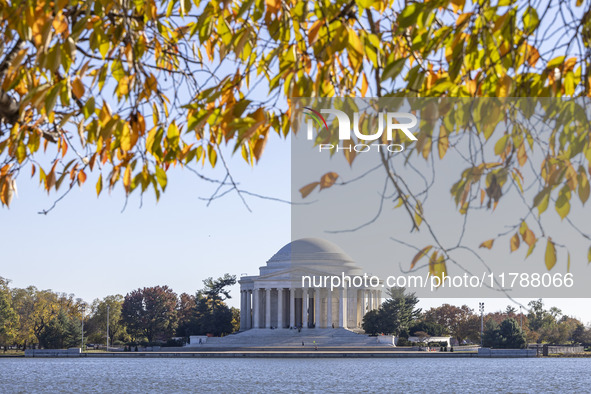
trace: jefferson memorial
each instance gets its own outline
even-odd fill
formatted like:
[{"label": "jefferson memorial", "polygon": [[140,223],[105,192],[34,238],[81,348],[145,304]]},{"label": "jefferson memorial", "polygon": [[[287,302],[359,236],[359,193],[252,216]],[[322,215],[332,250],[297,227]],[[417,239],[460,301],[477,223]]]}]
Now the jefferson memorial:
[{"label": "jefferson memorial", "polygon": [[[366,287],[356,285],[362,280],[353,281],[354,286],[346,285],[331,289],[331,281],[326,283],[321,287],[317,285],[319,277],[346,277],[360,279],[364,272],[342,249],[330,242],[315,238],[306,238],[293,241],[279,250],[264,266],[260,267],[258,276],[243,276],[239,279],[241,299],[240,331],[255,329],[275,329],[298,328],[308,329],[321,328],[332,328],[359,329],[366,312],[378,308],[381,303],[381,282],[378,288],[365,283]],[[302,283],[302,277],[318,278],[315,282],[306,281]]]}]

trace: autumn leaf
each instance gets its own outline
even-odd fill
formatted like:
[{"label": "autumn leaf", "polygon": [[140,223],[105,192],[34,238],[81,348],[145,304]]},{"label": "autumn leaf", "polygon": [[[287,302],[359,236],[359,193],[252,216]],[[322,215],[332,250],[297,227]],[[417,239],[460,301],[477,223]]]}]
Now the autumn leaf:
[{"label": "autumn leaf", "polygon": [[320,184],[320,190],[324,189],[329,188],[334,185],[339,176],[336,172],[330,172],[325,174],[321,177]]},{"label": "autumn leaf", "polygon": [[545,264],[548,271],[549,271],[555,266],[557,259],[556,255],[556,251],[554,243],[552,241],[551,237],[548,237],[545,254]]},{"label": "autumn leaf", "polygon": [[83,97],[85,90],[85,88],[80,78],[76,78],[72,83],[72,91],[77,99],[81,99]]},{"label": "autumn leaf", "polygon": [[305,186],[300,189],[299,190],[302,196],[302,198],[306,198],[319,184],[320,186],[320,182],[314,182]]},{"label": "autumn leaf", "polygon": [[427,246],[422,249],[416,254],[411,262],[410,266],[410,270],[412,270],[415,266],[418,261],[423,257],[427,255],[427,253],[431,250],[432,246],[433,245],[428,245],[430,246]]},{"label": "autumn leaf", "polygon": [[513,252],[519,248],[520,242],[519,234],[517,233],[516,233],[511,237],[510,244],[510,251]]},{"label": "autumn leaf", "polygon": [[490,239],[480,244],[479,248],[484,248],[491,249],[493,245],[494,241],[494,239]]}]

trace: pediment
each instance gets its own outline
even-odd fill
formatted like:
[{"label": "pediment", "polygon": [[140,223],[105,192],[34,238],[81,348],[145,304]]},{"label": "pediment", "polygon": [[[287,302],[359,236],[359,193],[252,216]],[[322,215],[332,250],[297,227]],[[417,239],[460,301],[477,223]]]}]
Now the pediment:
[{"label": "pediment", "polygon": [[281,280],[300,280],[302,276],[330,276],[331,274],[325,271],[316,270],[312,269],[300,269],[302,268],[294,268],[276,271],[268,274],[259,276],[254,280],[258,281]]}]

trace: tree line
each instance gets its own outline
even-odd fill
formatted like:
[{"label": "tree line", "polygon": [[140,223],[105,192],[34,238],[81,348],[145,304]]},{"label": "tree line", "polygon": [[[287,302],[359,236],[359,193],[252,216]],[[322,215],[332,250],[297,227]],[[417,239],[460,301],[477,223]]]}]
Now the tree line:
[{"label": "tree line", "polygon": [[426,340],[431,337],[444,336],[452,336],[459,344],[468,343],[482,344],[487,347],[504,348],[523,348],[529,343],[570,344],[582,344],[591,347],[591,327],[586,326],[578,319],[562,314],[561,310],[555,307],[546,309],[542,299],[530,301],[527,310],[523,313],[519,313],[514,306],[509,306],[504,310],[483,315],[484,331],[481,339],[481,316],[466,305],[458,306],[446,304],[423,311],[415,306],[420,302],[414,293],[407,293],[404,288],[394,288],[389,290],[389,298],[382,304],[380,309],[368,312],[364,317],[362,327],[368,334],[391,334],[406,339],[410,336],[415,336]]},{"label": "tree line", "polygon": [[46,348],[57,348],[80,347],[83,335],[85,344],[105,344],[108,335],[109,343],[115,345],[159,344],[180,345],[191,335],[206,335],[223,336],[239,330],[239,310],[228,306],[224,301],[230,297],[228,287],[236,283],[236,276],[226,274],[218,279],[208,278],[203,281],[204,287],[193,295],[185,293],[178,295],[168,286],[158,286],[139,288],[124,295],[110,295],[89,304],[71,294],[61,293],[50,290],[40,290],[33,286],[25,288],[11,288],[7,279],[0,277],[0,346],[15,346],[22,349],[39,347]]}]

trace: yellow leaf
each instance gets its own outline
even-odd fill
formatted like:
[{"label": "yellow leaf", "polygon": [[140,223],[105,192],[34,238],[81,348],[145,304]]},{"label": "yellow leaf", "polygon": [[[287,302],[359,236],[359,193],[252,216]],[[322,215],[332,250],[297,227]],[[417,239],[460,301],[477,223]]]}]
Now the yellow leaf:
[{"label": "yellow leaf", "polygon": [[129,94],[129,88],[130,78],[127,76],[123,76],[120,80],[117,89],[117,93],[124,96],[128,94]]},{"label": "yellow leaf", "polygon": [[120,145],[121,149],[125,152],[129,151],[131,148],[131,134],[130,129],[128,123],[125,123],[123,127],[122,134],[121,132]]},{"label": "yellow leaf", "polygon": [[131,166],[128,165],[125,170],[123,180],[123,184],[125,189],[127,193],[129,193],[131,181]]},{"label": "yellow leaf", "polygon": [[320,186],[320,190],[328,188],[334,185],[339,176],[336,172],[330,172],[325,174],[321,177]]},{"label": "yellow leaf", "polygon": [[320,183],[318,182],[314,182],[305,186],[300,189],[299,190],[302,196],[302,198],[306,198]]},{"label": "yellow leaf", "polygon": [[359,54],[363,56],[364,54],[364,48],[359,37],[356,32],[352,29],[348,29],[348,39],[350,47],[356,51]]},{"label": "yellow leaf", "polygon": [[513,252],[519,248],[520,244],[519,234],[517,233],[516,232],[512,238],[511,237],[510,244],[510,248],[511,252]]},{"label": "yellow leaf", "polygon": [[494,239],[490,239],[480,244],[479,248],[484,248],[491,249],[493,245],[494,241]]},{"label": "yellow leaf", "polygon": [[102,180],[102,174],[100,174],[98,180],[96,184],[96,186],[97,198],[101,193],[103,185]]},{"label": "yellow leaf", "polygon": [[440,127],[440,131],[438,143],[438,150],[440,159],[443,159],[449,146],[449,141],[447,129],[443,125]]},{"label": "yellow leaf", "polygon": [[502,78],[500,78],[497,88],[496,95],[498,97],[507,97],[510,95],[512,83],[512,79],[509,75],[505,74]]},{"label": "yellow leaf", "polygon": [[85,89],[84,85],[83,84],[79,78],[75,78],[73,82],[72,83],[72,91],[75,97],[79,99],[84,95]]},{"label": "yellow leaf", "polygon": [[556,255],[556,251],[555,246],[550,237],[548,237],[548,239],[545,254],[545,264],[548,271],[549,271],[555,266],[557,258]]},{"label": "yellow leaf", "polygon": [[446,268],[445,260],[443,255],[439,256],[437,252],[434,252],[429,263],[429,271],[431,275],[440,278],[440,285],[443,281],[443,279],[446,274],[447,269]]}]

